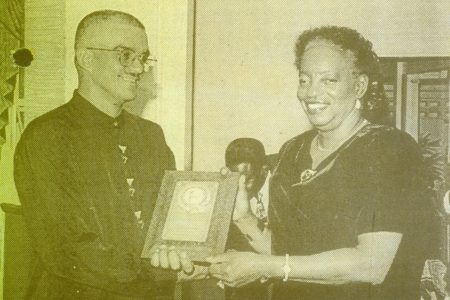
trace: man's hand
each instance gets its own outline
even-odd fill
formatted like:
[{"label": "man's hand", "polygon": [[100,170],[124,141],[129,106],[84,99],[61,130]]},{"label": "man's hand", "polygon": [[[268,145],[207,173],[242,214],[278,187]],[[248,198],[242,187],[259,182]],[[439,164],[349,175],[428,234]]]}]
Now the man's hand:
[{"label": "man's hand", "polygon": [[188,255],[184,252],[179,253],[174,246],[167,247],[166,245],[162,245],[155,248],[151,257],[151,265],[157,268],[170,269],[174,271],[178,271],[177,277],[179,282],[195,280],[208,278],[208,268],[203,266],[194,266],[193,262],[189,259]]},{"label": "man's hand", "polygon": [[187,274],[192,274],[194,271],[194,265],[185,252],[179,253],[174,246],[168,247],[165,245],[160,245],[159,247],[155,247],[152,254],[151,259],[151,265],[157,268],[170,269],[176,271],[182,271]]},{"label": "man's hand", "polygon": [[235,208],[234,207],[233,217],[233,221],[236,221],[247,216],[252,214],[250,207],[250,199],[248,191],[246,185],[246,175],[241,174],[239,180],[239,184],[238,191],[236,195]]},{"label": "man's hand", "polygon": [[238,252],[232,251],[226,253],[215,256],[216,257],[207,258],[207,261],[211,263],[209,270],[210,274],[224,282],[227,285],[233,287],[240,287],[265,277],[264,269],[265,263],[264,258],[265,256],[250,252]]}]

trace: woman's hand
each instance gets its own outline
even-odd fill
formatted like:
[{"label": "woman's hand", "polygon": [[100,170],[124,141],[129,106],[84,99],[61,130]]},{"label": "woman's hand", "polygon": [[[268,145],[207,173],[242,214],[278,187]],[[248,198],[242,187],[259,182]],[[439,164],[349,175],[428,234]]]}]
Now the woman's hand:
[{"label": "woman's hand", "polygon": [[260,279],[266,277],[265,270],[265,260],[266,256],[261,255],[251,252],[240,252],[233,251],[208,258],[207,261],[211,263],[209,270],[209,274],[223,281],[227,285],[233,287],[240,287]]}]

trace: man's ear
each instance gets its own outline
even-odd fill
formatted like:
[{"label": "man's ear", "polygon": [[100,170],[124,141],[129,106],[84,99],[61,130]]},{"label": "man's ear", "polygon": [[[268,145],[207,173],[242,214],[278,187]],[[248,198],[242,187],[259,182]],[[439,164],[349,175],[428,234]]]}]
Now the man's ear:
[{"label": "man's ear", "polygon": [[359,99],[363,97],[367,90],[369,80],[367,75],[365,74],[359,74],[355,82],[355,87],[356,97]]},{"label": "man's ear", "polygon": [[75,57],[76,63],[79,66],[83,69],[89,71],[91,71],[93,66],[92,67],[93,61],[93,56],[92,52],[82,48],[77,50],[76,51]]}]

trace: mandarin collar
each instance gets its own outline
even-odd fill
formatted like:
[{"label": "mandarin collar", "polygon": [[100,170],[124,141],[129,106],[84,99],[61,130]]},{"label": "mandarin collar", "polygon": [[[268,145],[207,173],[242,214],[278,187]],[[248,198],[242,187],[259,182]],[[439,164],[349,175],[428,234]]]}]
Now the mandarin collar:
[{"label": "mandarin collar", "polygon": [[115,118],[108,115],[97,108],[93,104],[83,97],[75,90],[72,98],[69,103],[77,110],[80,116],[82,123],[88,126],[93,125],[98,125],[103,127],[112,128],[119,128],[123,124],[124,120],[125,111],[124,110]]}]

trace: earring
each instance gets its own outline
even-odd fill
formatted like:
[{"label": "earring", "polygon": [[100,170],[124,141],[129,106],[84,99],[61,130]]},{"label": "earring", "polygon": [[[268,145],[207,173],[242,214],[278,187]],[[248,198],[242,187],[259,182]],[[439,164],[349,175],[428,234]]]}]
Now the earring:
[{"label": "earring", "polygon": [[361,103],[360,99],[357,99],[355,105],[355,109],[361,109]]}]

